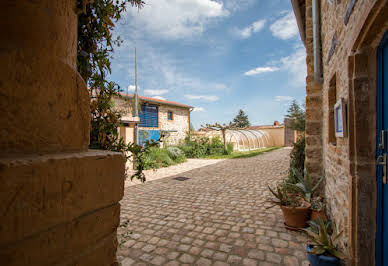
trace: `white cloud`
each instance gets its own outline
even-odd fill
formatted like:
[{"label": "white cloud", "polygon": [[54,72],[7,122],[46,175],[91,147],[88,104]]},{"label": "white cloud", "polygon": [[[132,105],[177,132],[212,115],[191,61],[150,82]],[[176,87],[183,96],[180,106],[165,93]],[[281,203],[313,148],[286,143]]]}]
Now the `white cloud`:
[{"label": "white cloud", "polygon": [[296,20],[293,12],[289,10],[289,12],[284,13],[284,15],[276,21],[270,26],[270,29],[273,35],[274,36],[283,40],[286,40],[298,35],[298,29]]},{"label": "white cloud", "polygon": [[295,50],[291,55],[284,57],[280,59],[281,68],[287,71],[288,71],[288,73],[289,83],[294,86],[297,87],[305,86],[305,81],[307,73],[306,62],[306,55],[305,48],[303,47]]},{"label": "white cloud", "polygon": [[212,95],[193,95],[187,94],[184,96],[188,99],[195,100],[202,100],[209,101],[213,102],[218,100],[219,98],[218,96]]},{"label": "white cloud", "polygon": [[227,9],[232,11],[236,11],[247,8],[248,7],[253,4],[256,0],[223,0],[223,2],[225,6]]},{"label": "white cloud", "polygon": [[164,89],[158,90],[146,89],[145,91],[144,89],[144,94],[147,95],[152,95],[150,96],[156,95],[160,95],[167,94],[168,92],[168,90]]},{"label": "white cloud", "polygon": [[272,67],[268,66],[266,67],[260,67],[253,69],[250,70],[244,73],[244,75],[249,76],[256,75],[269,72],[274,72],[280,70],[278,67]]},{"label": "white cloud", "polygon": [[193,112],[206,112],[205,108],[201,107],[195,107],[193,110]]},{"label": "white cloud", "polygon": [[127,90],[130,94],[130,92],[134,92],[135,90],[135,86],[133,85],[129,85],[127,88]]},{"label": "white cloud", "polygon": [[202,33],[205,29],[206,25],[215,19],[224,17],[229,15],[229,11],[224,7],[222,2],[211,0],[156,0],[158,1],[147,2],[142,9],[138,10],[135,8],[129,8],[128,13],[131,21],[134,21],[132,25],[137,29],[144,30],[153,35],[156,35],[166,39],[181,39],[194,36]]},{"label": "white cloud", "polygon": [[253,22],[251,25],[250,25],[242,29],[235,29],[235,33],[240,37],[244,39],[247,38],[252,37],[250,36],[254,33],[260,32],[264,27],[266,22],[266,20],[264,19]]},{"label": "white cloud", "polygon": [[307,73],[305,59],[306,61],[306,55],[304,47],[300,47],[295,49],[289,56],[283,57],[276,61],[270,62],[271,66],[259,67],[255,69],[249,70],[243,74],[247,76],[251,76],[269,72],[282,71],[287,71],[288,73],[289,84],[295,87],[300,87],[305,85],[305,80]]},{"label": "white cloud", "polygon": [[165,100],[167,99],[161,96],[154,96],[153,98],[161,100]]},{"label": "white cloud", "polygon": [[291,96],[275,96],[275,101],[279,102],[286,101],[292,101],[294,98]]}]

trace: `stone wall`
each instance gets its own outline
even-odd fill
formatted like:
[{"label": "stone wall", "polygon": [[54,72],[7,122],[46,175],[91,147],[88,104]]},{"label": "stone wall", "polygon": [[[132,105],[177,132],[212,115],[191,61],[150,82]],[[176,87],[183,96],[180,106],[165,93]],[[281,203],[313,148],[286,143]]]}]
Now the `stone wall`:
[{"label": "stone wall", "polygon": [[119,202],[123,195],[125,162],[121,153],[88,150],[90,117],[89,98],[86,85],[76,70],[77,25],[76,0],[49,0],[33,1],[15,0],[2,2],[0,13],[0,26],[5,37],[0,43],[0,113],[0,199],[1,203],[0,210],[2,216],[0,220],[0,265],[115,265],[115,254],[117,245],[116,230],[119,224],[120,208]]},{"label": "stone wall", "polygon": [[[182,141],[183,141],[186,135],[189,130],[190,118],[190,112],[188,108],[184,108],[166,105],[159,105],[159,126],[161,130],[172,130],[178,132],[171,132],[169,137],[166,139],[167,143],[172,144],[177,144]],[[167,116],[169,111],[173,111],[173,120],[168,120]]]},{"label": "stone wall", "polygon": [[[321,19],[322,60],[323,64],[323,81],[322,85],[314,81],[311,12],[311,0],[306,0],[306,42],[308,75],[306,80],[307,84],[306,111],[306,169],[314,175],[325,175],[326,184],[324,192],[328,205],[328,213],[339,229],[345,231],[340,242],[342,248],[354,259],[348,262],[353,265],[375,265],[376,204],[376,172],[375,165],[376,111],[376,48],[381,39],[383,34],[388,28],[387,1],[362,0],[356,1],[336,1],[331,5],[326,1],[320,1]],[[333,121],[333,104],[341,98],[345,101],[347,108],[347,136],[343,138],[335,137]],[[337,45],[332,46],[336,37]],[[332,49],[332,57],[328,56]]]}]

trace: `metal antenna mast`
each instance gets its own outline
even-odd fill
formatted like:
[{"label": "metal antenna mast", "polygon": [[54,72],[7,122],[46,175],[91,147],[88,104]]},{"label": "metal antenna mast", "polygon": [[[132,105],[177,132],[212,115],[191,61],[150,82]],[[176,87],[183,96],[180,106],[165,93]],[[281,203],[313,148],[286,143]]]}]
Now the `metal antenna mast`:
[{"label": "metal antenna mast", "polygon": [[135,111],[135,116],[138,117],[138,88],[137,71],[137,49],[135,46],[135,96],[134,94],[135,100],[135,107],[134,105]]}]

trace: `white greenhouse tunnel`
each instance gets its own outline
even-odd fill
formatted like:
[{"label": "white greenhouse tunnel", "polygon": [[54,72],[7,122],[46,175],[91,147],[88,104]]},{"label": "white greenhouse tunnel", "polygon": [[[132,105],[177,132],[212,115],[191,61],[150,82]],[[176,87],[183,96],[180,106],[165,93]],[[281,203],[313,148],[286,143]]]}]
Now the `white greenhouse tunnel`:
[{"label": "white greenhouse tunnel", "polygon": [[273,146],[272,142],[271,137],[267,132],[260,130],[227,130],[225,137],[227,143],[233,143],[234,151],[247,151],[260,149]]}]

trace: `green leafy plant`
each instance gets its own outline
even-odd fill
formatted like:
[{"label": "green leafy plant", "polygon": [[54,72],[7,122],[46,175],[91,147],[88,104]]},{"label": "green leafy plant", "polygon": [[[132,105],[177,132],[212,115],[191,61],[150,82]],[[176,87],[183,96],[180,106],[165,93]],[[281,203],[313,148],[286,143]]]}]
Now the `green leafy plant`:
[{"label": "green leafy plant", "polygon": [[347,257],[340,251],[339,251],[335,243],[339,238],[344,231],[337,233],[335,226],[331,226],[331,222],[325,223],[321,218],[316,221],[309,221],[310,227],[307,229],[303,229],[307,234],[309,238],[312,242],[312,248],[310,253],[317,255],[328,255],[336,257],[341,259],[345,259]]},{"label": "green leafy plant", "polygon": [[121,97],[119,93],[121,90],[117,84],[107,78],[111,72],[111,60],[115,46],[118,46],[123,42],[118,35],[115,39],[112,33],[115,27],[115,23],[119,21],[128,4],[135,7],[140,8],[145,4],[142,0],[76,0],[78,17],[77,70],[85,81],[88,87],[90,98],[91,121],[90,140],[89,148],[114,151],[123,153],[128,161],[130,157],[129,151],[136,161],[137,171],[131,178],[135,177],[144,182],[146,178],[142,172],[144,168],[144,156],[147,151],[153,145],[146,145],[142,147],[132,143],[128,144],[124,143],[123,139],[119,137],[117,129],[120,125],[121,114],[113,108],[113,97]]},{"label": "green leafy plant", "polygon": [[226,151],[227,155],[231,155],[232,154],[234,150],[234,146],[233,143],[227,143],[227,147]]},{"label": "green leafy plant", "polygon": [[293,189],[302,193],[304,198],[307,202],[310,202],[313,195],[325,177],[321,177],[315,184],[312,178],[306,173],[304,175],[296,169],[290,169],[293,171],[293,175],[296,179],[296,183],[291,183],[285,182],[285,186],[290,187],[288,188]]},{"label": "green leafy plant", "polygon": [[290,154],[290,168],[288,178],[288,182],[291,183],[295,183],[297,182],[297,178],[295,176],[294,171],[304,174],[305,162],[305,137],[301,137],[293,144],[293,148]]},{"label": "green leafy plant", "polygon": [[220,123],[210,124],[206,124],[206,126],[201,126],[215,131],[220,131],[222,136],[223,141],[223,145],[224,153],[226,153],[226,148],[227,150],[226,143],[226,131],[232,129],[236,129],[237,127],[235,123],[230,122],[229,124],[223,124],[221,125]]}]

